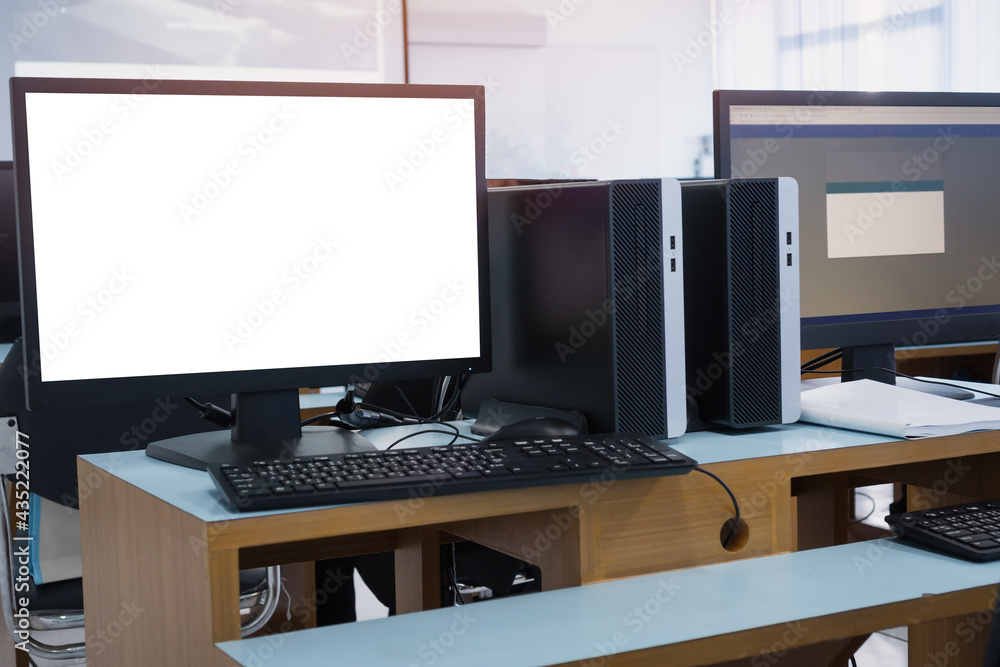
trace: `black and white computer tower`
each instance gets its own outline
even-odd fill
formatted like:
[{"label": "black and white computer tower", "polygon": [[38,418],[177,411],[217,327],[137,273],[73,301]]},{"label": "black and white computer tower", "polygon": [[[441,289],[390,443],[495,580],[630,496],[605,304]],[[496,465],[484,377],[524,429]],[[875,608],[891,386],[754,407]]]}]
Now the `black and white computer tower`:
[{"label": "black and white computer tower", "polygon": [[685,277],[685,309],[688,391],[693,410],[688,430],[695,430],[711,424],[740,428],[795,422],[800,417],[800,323],[798,229],[798,186],[794,178],[732,179],[682,182]]},{"label": "black and white computer tower", "polygon": [[493,343],[493,372],[469,377],[462,395],[463,411],[475,414],[485,399],[584,413],[591,432],[632,432],[658,437],[681,436],[686,426],[683,308],[684,261],[681,226],[681,190],[673,178],[584,182],[491,188],[488,194]]}]

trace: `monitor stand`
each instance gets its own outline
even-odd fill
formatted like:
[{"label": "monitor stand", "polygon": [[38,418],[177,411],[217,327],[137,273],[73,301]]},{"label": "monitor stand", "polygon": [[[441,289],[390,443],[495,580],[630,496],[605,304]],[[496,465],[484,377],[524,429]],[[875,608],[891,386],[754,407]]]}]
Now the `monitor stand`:
[{"label": "monitor stand", "polygon": [[844,382],[862,379],[870,379],[889,384],[896,384],[895,367],[895,346],[891,343],[843,347],[841,380]]},{"label": "monitor stand", "polygon": [[976,395],[971,391],[956,387],[912,380],[908,378],[897,378],[890,370],[895,372],[895,352],[893,344],[879,344],[843,348],[841,382],[863,379],[870,379],[888,384],[899,385],[909,389],[958,400],[972,399]]},{"label": "monitor stand", "polygon": [[187,435],[151,443],[146,447],[146,455],[159,460],[185,467],[204,470],[211,464],[244,465],[255,461],[284,460],[296,457],[372,451],[376,449],[370,441],[350,430],[334,427],[300,426],[298,391],[293,389],[239,394],[233,395],[234,424],[231,429]]},{"label": "monitor stand", "polygon": [[[994,363],[992,373],[991,382],[994,384],[1000,384],[1000,344],[998,344],[998,348],[994,355]],[[997,633],[998,637],[1000,637],[1000,633]]]}]

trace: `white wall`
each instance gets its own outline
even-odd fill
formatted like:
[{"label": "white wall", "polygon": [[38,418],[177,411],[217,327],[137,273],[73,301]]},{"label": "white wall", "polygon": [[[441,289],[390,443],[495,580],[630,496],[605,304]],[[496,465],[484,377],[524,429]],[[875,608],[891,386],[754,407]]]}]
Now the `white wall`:
[{"label": "white wall", "polygon": [[[694,175],[702,138],[712,133],[713,56],[710,0],[409,0],[409,81],[416,83],[483,83],[489,87],[487,175],[493,178],[591,177],[616,178]],[[711,163],[705,160],[701,175],[711,177]]]}]

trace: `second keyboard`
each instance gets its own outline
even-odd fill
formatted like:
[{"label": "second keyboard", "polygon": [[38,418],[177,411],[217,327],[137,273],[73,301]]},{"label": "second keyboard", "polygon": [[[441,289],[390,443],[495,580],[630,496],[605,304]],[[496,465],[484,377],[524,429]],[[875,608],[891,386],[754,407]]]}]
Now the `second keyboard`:
[{"label": "second keyboard", "polygon": [[698,463],[656,439],[624,434],[549,436],[441,446],[298,458],[286,461],[262,461],[240,466],[211,466],[208,473],[236,510],[247,511],[295,508],[355,502],[392,500],[467,492],[584,482],[600,477],[602,481],[681,474],[690,471]]},{"label": "second keyboard", "polygon": [[979,561],[1000,560],[1000,499],[989,501],[968,503],[938,508],[889,515],[885,519],[895,533],[902,538],[927,545],[968,560]]}]

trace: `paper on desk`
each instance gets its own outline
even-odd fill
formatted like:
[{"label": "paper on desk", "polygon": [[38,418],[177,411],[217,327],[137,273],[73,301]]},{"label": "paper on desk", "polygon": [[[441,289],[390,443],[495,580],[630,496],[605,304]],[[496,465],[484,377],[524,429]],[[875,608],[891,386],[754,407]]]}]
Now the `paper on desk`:
[{"label": "paper on desk", "polygon": [[814,388],[803,392],[801,397],[802,409],[801,421],[835,427],[882,434],[903,438],[916,438],[957,434],[975,431],[1000,429],[1000,408],[973,404],[870,380],[858,380]]}]

